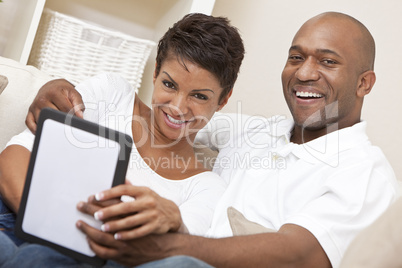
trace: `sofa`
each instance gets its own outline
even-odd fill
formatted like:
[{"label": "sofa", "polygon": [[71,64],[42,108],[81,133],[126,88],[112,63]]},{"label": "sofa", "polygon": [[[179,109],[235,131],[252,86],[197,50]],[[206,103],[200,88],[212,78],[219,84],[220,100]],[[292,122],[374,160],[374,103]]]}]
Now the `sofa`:
[{"label": "sofa", "polygon": [[12,136],[21,132],[25,127],[25,118],[29,107],[41,86],[53,78],[52,77],[32,66],[27,66],[11,59],[0,57],[0,153]]}]

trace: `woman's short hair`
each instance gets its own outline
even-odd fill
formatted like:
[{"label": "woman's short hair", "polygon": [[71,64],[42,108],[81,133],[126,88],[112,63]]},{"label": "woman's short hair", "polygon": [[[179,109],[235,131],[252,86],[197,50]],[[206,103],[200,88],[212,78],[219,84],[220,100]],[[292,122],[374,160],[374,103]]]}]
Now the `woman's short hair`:
[{"label": "woman's short hair", "polygon": [[192,13],[185,16],[171,27],[159,41],[156,62],[155,76],[158,76],[163,62],[171,56],[176,56],[179,62],[181,62],[185,68],[184,60],[189,61],[210,72],[218,79],[223,90],[219,100],[220,101],[229,94],[233,87],[238,75],[241,63],[244,57],[244,47],[243,42],[237,28],[231,26],[229,20],[223,17],[216,17],[198,13]]}]

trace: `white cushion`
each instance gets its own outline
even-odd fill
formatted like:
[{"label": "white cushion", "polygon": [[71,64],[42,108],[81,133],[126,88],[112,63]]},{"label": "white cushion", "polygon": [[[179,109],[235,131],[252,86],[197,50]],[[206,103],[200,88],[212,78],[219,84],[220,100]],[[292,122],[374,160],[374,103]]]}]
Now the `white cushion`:
[{"label": "white cushion", "polygon": [[13,135],[17,134],[25,128],[25,119],[28,109],[40,87],[48,81],[52,79],[51,76],[43,72],[32,66],[27,66],[8,58],[0,57],[0,75],[1,75],[7,78],[8,82],[0,96],[0,153],[4,148],[4,147]]},{"label": "white cushion", "polygon": [[8,80],[7,77],[6,77],[2,75],[0,75],[0,94],[2,93],[5,88],[8,84]]}]

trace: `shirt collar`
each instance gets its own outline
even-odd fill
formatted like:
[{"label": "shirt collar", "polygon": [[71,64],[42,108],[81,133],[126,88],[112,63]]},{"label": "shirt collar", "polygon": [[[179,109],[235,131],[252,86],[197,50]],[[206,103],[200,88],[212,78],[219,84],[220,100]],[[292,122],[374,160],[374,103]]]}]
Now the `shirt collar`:
[{"label": "shirt collar", "polygon": [[[331,165],[337,165],[336,158],[332,157],[343,151],[345,151],[354,147],[358,144],[368,142],[368,137],[366,134],[366,128],[367,124],[366,121],[362,121],[352,126],[338,130],[303,144],[297,144],[290,142],[291,132],[294,126],[294,122],[290,120],[279,121],[276,127],[276,132],[272,132],[274,136],[281,137],[282,146],[277,146],[277,154],[283,157],[285,157],[291,153],[297,157],[311,163],[324,162]],[[328,163],[329,158],[331,158],[332,163]]]}]

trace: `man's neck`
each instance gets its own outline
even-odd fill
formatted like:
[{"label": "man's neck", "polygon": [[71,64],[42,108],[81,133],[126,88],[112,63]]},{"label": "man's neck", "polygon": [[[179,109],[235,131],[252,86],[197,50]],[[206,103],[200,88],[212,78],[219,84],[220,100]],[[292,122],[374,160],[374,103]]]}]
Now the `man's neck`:
[{"label": "man's neck", "polygon": [[301,144],[306,143],[318,138],[326,135],[330,133],[338,130],[342,128],[336,123],[332,124],[330,124],[326,127],[319,129],[313,129],[313,130],[305,128],[295,125],[294,129],[292,131],[290,141],[297,144]]}]

